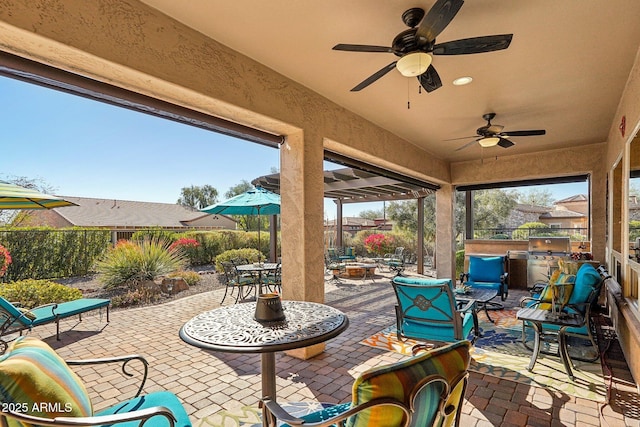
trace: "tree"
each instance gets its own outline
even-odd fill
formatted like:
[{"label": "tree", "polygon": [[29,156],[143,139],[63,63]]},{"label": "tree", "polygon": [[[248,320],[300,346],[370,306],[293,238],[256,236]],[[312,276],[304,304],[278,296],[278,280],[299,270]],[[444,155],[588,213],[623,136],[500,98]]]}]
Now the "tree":
[{"label": "tree", "polygon": [[555,201],[554,197],[550,190],[546,189],[530,189],[523,193],[517,192],[517,199],[518,203],[531,205],[536,206],[543,206],[547,207],[552,206]]},{"label": "tree", "polygon": [[364,210],[359,213],[358,216],[362,218],[374,220],[380,218],[382,218],[384,214],[382,210]]},{"label": "tree", "polygon": [[474,193],[474,202],[473,206],[474,212],[474,229],[485,229],[496,228],[505,223],[509,215],[516,204],[517,192],[498,189],[491,189],[489,190],[476,190]]},{"label": "tree", "polygon": [[212,185],[196,186],[193,185],[189,187],[183,187],[181,190],[181,197],[178,199],[177,204],[199,210],[210,205],[215,204],[218,200],[218,192]]},{"label": "tree", "polygon": [[234,186],[230,187],[230,188],[225,194],[225,198],[231,198],[235,196],[243,193],[249,190],[253,189],[253,185],[248,182],[249,181],[243,180],[240,183]]}]

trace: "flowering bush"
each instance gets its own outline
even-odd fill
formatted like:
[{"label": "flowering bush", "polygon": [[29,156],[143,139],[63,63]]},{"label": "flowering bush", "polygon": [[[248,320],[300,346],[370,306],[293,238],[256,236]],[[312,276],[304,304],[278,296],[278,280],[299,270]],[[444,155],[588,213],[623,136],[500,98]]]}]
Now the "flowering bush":
[{"label": "flowering bush", "polygon": [[9,252],[4,246],[0,245],[0,277],[4,275],[6,273],[8,266],[12,263],[12,259]]},{"label": "flowering bush", "polygon": [[395,240],[392,236],[388,236],[384,234],[372,234],[365,239],[364,244],[368,252],[381,256],[387,253],[393,252],[395,244]]},{"label": "flowering bush", "polygon": [[171,244],[170,247],[172,249],[178,247],[185,248],[195,248],[199,246],[200,246],[200,244],[196,239],[188,238],[180,238]]}]

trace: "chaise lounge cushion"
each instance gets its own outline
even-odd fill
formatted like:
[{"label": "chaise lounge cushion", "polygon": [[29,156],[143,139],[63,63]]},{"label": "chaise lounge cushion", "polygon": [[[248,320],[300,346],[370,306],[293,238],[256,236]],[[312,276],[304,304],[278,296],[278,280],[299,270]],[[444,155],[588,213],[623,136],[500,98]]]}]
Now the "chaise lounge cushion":
[{"label": "chaise lounge cushion", "polygon": [[[84,386],[79,378],[55,352],[45,343],[35,338],[22,336],[16,339],[9,347],[6,353],[0,357],[0,398],[2,402],[14,404],[14,411],[36,416],[40,416],[50,418],[68,416],[84,417],[92,415],[92,404]],[[17,427],[19,426],[32,427],[9,418],[9,426]]]}]

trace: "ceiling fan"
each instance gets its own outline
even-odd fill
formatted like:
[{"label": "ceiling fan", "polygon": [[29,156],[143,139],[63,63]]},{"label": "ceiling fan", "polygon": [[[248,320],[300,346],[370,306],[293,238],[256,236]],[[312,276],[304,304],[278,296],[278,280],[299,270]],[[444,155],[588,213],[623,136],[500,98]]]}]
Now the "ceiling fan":
[{"label": "ceiling fan", "polygon": [[[455,151],[459,151],[468,147],[477,142],[482,147],[490,147],[498,145],[503,148],[508,148],[514,145],[514,143],[506,138],[514,136],[520,137],[525,136],[538,136],[547,134],[545,130],[526,130],[503,132],[504,125],[494,125],[490,122],[496,115],[496,113],[488,113],[483,115],[483,119],[487,121],[487,125],[481,127],[476,130],[477,135],[480,137],[456,149]],[[456,140],[476,137],[474,136],[451,139],[449,140]]]},{"label": "ceiling fan", "polygon": [[337,44],[332,50],[359,52],[375,52],[392,53],[401,58],[379,70],[357,85],[350,91],[360,91],[382,77],[395,68],[405,77],[417,77],[421,85],[427,92],[431,92],[442,86],[441,79],[431,63],[433,55],[454,55],[471,54],[495,51],[508,48],[514,34],[509,34],[486,36],[463,39],[436,44],[436,38],[452,20],[463,5],[464,0],[437,0],[425,17],[425,11],[421,8],[410,8],[402,14],[402,20],[410,28],[398,34],[393,40],[391,47],[353,44]]}]

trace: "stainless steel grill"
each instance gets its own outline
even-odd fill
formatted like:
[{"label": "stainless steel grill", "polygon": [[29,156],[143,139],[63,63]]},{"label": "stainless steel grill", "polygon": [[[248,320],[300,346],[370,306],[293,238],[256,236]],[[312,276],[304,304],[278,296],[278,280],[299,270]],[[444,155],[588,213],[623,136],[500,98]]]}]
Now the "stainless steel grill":
[{"label": "stainless steel grill", "polygon": [[558,269],[558,261],[561,259],[568,259],[571,253],[570,239],[567,237],[530,237],[528,245],[527,276],[527,286],[530,288],[537,284],[548,283],[550,277],[554,271]]}]

